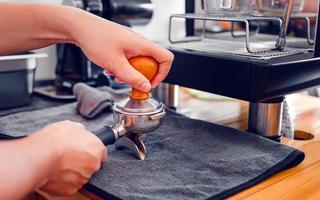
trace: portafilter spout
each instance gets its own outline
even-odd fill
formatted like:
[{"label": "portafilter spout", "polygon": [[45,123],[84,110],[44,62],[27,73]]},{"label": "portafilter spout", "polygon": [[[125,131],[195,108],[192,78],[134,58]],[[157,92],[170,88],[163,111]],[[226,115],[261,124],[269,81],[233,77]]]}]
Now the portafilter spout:
[{"label": "portafilter spout", "polygon": [[[159,101],[151,97],[150,92],[143,92],[133,87],[128,98],[114,104],[113,109],[114,125],[110,126],[106,126],[94,132],[106,146],[115,143],[119,139],[125,136],[129,136],[126,139],[131,141],[135,147],[137,155],[140,159],[144,159],[146,152],[143,142],[139,139],[141,135],[156,130],[161,124],[166,113],[165,110],[165,106]],[[142,57],[131,58],[129,61],[132,66],[141,73],[150,81],[154,78],[158,70],[158,63],[151,57]]]}]

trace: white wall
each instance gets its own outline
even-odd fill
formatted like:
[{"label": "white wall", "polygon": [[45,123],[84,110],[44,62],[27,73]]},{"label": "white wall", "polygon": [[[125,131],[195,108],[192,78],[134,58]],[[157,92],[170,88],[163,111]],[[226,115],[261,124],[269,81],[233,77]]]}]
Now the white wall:
[{"label": "white wall", "polygon": [[[169,18],[171,14],[185,13],[185,0],[152,0],[155,5],[155,10],[153,16],[153,17],[150,22],[147,26],[135,27],[134,28],[140,33],[153,40],[167,40],[168,36],[168,34]],[[173,26],[173,30],[176,34],[180,35],[185,34],[185,25],[183,21],[176,23],[174,28]]]},{"label": "white wall", "polygon": [[[155,11],[152,19],[148,25],[139,27],[134,27],[135,30],[150,39],[159,41],[160,40],[167,40],[168,34],[168,28],[169,16],[173,13],[184,13],[185,5],[185,0],[152,0],[155,5]],[[39,60],[37,72],[36,77],[37,80],[49,79],[53,79],[55,75],[56,56],[55,47],[53,46],[39,50],[40,52],[44,52],[48,54],[48,58],[42,59]],[[44,3],[61,4],[63,0],[0,0],[0,2],[6,2],[29,3]],[[173,30],[176,34],[180,36],[185,34],[184,22],[176,23],[176,24]]]}]

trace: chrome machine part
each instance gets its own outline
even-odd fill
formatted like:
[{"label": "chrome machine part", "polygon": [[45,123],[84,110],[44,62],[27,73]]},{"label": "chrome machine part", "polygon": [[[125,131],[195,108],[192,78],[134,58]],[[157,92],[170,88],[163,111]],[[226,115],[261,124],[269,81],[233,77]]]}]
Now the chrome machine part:
[{"label": "chrome machine part", "polygon": [[[274,16],[269,14],[233,15],[214,13],[210,14],[200,13],[174,14],[170,16],[169,23],[169,32],[168,39],[170,43],[169,47],[178,48],[182,47],[183,48],[187,47],[187,49],[194,50],[192,46],[195,45],[197,49],[200,45],[204,47],[200,51],[206,50],[204,51],[216,51],[216,53],[223,53],[234,54],[265,59],[266,55],[270,57],[269,55],[281,55],[284,51],[286,55],[288,54],[301,54],[308,51],[313,48],[314,42],[311,35],[311,20],[315,20],[318,14],[312,13],[295,13],[291,15],[292,9],[289,13],[290,7],[288,5],[284,16]],[[202,21],[203,23],[202,30],[200,30],[196,36],[178,37],[173,33],[173,28],[178,19],[182,19]],[[240,23],[244,25],[244,29],[236,34],[233,28],[229,33],[233,38],[219,38],[220,35],[225,33],[214,33],[212,34],[205,31],[210,29],[206,24],[207,21],[226,21],[233,24]],[[307,36],[306,41],[307,43],[300,45],[300,41],[303,38],[291,37],[286,37],[289,20],[297,20],[297,19],[305,22],[307,26],[306,32]],[[265,34],[259,33],[258,27],[253,34],[249,24],[259,23],[257,22],[273,22],[280,26],[278,36],[270,34]],[[223,45],[223,48],[207,45],[207,43],[217,43],[228,43],[228,45]],[[233,47],[229,48],[232,43],[237,46],[237,51]],[[292,43],[292,39],[299,41]],[[268,35],[268,40],[266,40],[266,35]],[[264,40],[261,40],[261,36],[263,36]]]},{"label": "chrome machine part", "polygon": [[249,131],[277,141],[281,141],[281,131],[282,119],[283,105],[283,101],[279,101],[281,102],[273,103],[250,103],[249,111],[248,130]]},{"label": "chrome machine part", "polygon": [[131,26],[144,25],[148,24],[152,17],[154,8],[154,5],[151,0],[102,0],[104,9],[103,16],[103,17],[116,22],[122,23],[124,22]]},{"label": "chrome machine part", "polygon": [[146,156],[147,151],[143,141],[144,141],[145,137],[145,135],[141,134],[134,134],[130,133],[125,137],[123,137],[116,141],[115,146],[116,149],[121,149],[125,148],[129,149],[135,154],[138,159],[143,160],[147,157]]},{"label": "chrome machine part", "polygon": [[152,114],[157,113],[162,110],[163,104],[155,99],[154,98],[150,98],[145,100],[135,100],[128,98],[125,99],[114,105],[114,109],[118,112],[130,115],[132,114],[139,115],[148,115]]},{"label": "chrome machine part", "polygon": [[143,138],[145,133],[151,132],[159,128],[166,114],[165,107],[161,102],[151,98],[144,100],[133,100],[129,98],[126,98],[113,106],[113,114],[114,120],[116,124],[112,128],[117,135],[115,145],[116,149],[125,148],[129,149],[136,155],[138,159],[143,160],[145,159],[147,151],[143,142]]},{"label": "chrome machine part", "polygon": [[119,124],[116,124],[111,127],[111,128],[113,131],[115,135],[115,140],[117,140],[122,137],[126,135],[127,133],[127,131],[123,125]]},{"label": "chrome machine part", "polygon": [[202,0],[201,2],[201,6],[204,11],[208,14],[218,14],[216,13],[229,15],[238,14],[249,14],[253,13],[254,9],[254,4],[255,0]]},{"label": "chrome machine part", "polygon": [[282,23],[279,35],[279,37],[276,42],[276,49],[281,50],[283,50],[286,45],[286,38],[287,30],[288,28],[291,15],[294,3],[294,0],[287,0],[287,4],[285,10],[283,19],[283,23]]},{"label": "chrome machine part", "polygon": [[129,98],[115,104],[113,107],[113,113],[115,124],[111,126],[106,126],[93,132],[105,145],[115,144],[116,149],[121,148],[127,148],[133,151],[139,159],[144,160],[146,156],[146,149],[143,140],[144,134],[156,130],[161,124],[163,120],[166,113],[165,110],[165,106],[160,102],[152,98],[145,100],[133,100]]},{"label": "chrome machine part", "polygon": [[[128,98],[113,106],[113,114],[115,122],[124,126],[127,132],[134,133],[144,133],[151,132],[157,129],[161,124],[166,113],[164,105],[160,102],[152,98],[147,99],[140,102]],[[133,108],[138,105],[142,107],[137,107],[137,109]]]},{"label": "chrome machine part", "polygon": [[176,109],[178,108],[179,104],[179,86],[165,83],[161,83],[157,88],[153,89],[152,93],[154,97],[158,99],[162,102],[168,107],[175,110]]},{"label": "chrome machine part", "polygon": [[130,26],[143,25],[148,24],[152,17],[154,8],[154,5],[151,0],[64,0],[62,4],[65,5],[71,6],[82,9],[106,19]]}]

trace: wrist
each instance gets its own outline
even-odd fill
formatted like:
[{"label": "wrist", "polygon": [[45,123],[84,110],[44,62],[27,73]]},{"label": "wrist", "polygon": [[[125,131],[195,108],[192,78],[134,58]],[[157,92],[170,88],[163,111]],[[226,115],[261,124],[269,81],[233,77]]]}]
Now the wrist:
[{"label": "wrist", "polygon": [[35,156],[39,158],[39,161],[43,161],[42,162],[43,169],[48,169],[45,176],[47,177],[52,171],[54,171],[57,166],[57,164],[61,158],[63,150],[57,139],[55,139],[54,135],[49,133],[46,129],[45,129],[40,130],[40,131],[30,135],[27,139],[28,141],[27,143],[32,146],[32,151]]}]

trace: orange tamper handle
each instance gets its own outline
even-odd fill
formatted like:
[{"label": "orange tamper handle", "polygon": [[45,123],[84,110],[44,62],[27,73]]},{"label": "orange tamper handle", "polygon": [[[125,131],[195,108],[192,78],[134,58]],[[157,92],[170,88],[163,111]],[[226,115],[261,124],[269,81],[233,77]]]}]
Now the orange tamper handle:
[{"label": "orange tamper handle", "polygon": [[[157,73],[158,71],[159,66],[158,62],[154,59],[150,57],[144,56],[138,56],[140,57],[136,57],[129,59],[129,63],[138,71],[141,73],[151,82]],[[143,100],[147,99],[151,96],[150,92],[146,92],[139,90],[135,88],[132,88],[132,90],[130,94],[129,95],[131,99],[136,100]]]}]

